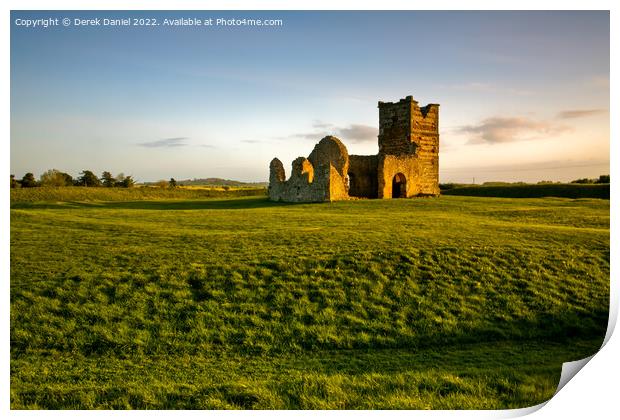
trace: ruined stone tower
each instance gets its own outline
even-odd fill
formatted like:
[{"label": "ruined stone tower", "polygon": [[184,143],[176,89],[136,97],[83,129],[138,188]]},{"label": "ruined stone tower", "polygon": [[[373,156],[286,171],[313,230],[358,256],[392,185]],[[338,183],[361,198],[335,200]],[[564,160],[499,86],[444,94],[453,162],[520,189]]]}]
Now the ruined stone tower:
[{"label": "ruined stone tower", "polygon": [[378,137],[379,153],[375,155],[348,155],[346,148],[339,139],[332,136],[325,137],[317,144],[308,159],[301,157],[294,160],[290,179],[286,180],[282,164],[276,157],[271,161],[269,194],[271,199],[277,201],[302,202],[343,200],[352,197],[379,198],[405,198],[417,196],[432,196],[439,195],[438,175],[439,171],[439,104],[429,104],[421,108],[411,95],[397,102],[379,102],[379,133]]},{"label": "ruined stone tower", "polygon": [[378,198],[384,198],[411,197],[421,195],[439,195],[439,133],[438,128],[439,104],[430,104],[420,108],[411,95],[406,98],[394,103],[379,102],[379,132],[378,141],[379,145],[378,178]]}]

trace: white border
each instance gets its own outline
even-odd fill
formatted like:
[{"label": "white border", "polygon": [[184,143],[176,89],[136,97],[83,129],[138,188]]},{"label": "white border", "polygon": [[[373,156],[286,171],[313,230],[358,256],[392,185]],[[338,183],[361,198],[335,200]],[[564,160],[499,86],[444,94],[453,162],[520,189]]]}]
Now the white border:
[{"label": "white border", "polygon": [[379,1],[363,0],[302,0],[298,1],[282,0],[140,0],[127,1],[117,0],[104,1],[100,0],[91,0],[87,2],[76,0],[4,0],[3,5],[8,10],[164,10],[612,10],[614,2],[610,0],[590,0],[586,1],[572,0],[564,0],[559,5],[557,1],[549,0],[524,0],[520,1],[510,0],[501,1],[493,0],[473,0],[469,1],[449,0],[383,0]]},{"label": "white border", "polygon": [[[545,0],[500,1],[484,0],[466,1],[450,0],[418,1],[394,0],[369,1],[319,0],[314,1],[256,0],[205,1],[193,0],[124,0],[93,1],[63,0],[52,1],[38,0],[5,0],[0,7],[4,10],[4,18],[0,22],[3,40],[1,44],[3,63],[1,70],[4,98],[1,117],[3,131],[0,164],[5,177],[10,171],[10,113],[9,43],[10,29],[10,10],[302,10],[592,10],[611,10],[611,102],[610,106],[611,124],[610,138],[618,139],[618,121],[613,116],[618,115],[618,41],[618,31],[620,8],[617,1],[590,0],[586,1],[566,0],[561,2]],[[9,188],[3,184],[0,211],[3,236],[0,255],[3,285],[1,293],[3,314],[0,324],[0,331],[3,344],[0,348],[1,369],[0,388],[0,413],[19,418],[33,418],[40,415],[63,418],[68,415],[78,417],[120,416],[141,417],[171,417],[180,415],[190,418],[213,416],[220,418],[234,418],[250,416],[261,420],[277,416],[307,418],[319,415],[326,418],[347,418],[384,416],[438,418],[501,418],[527,414],[535,409],[495,411],[444,411],[422,412],[400,411],[380,412],[335,411],[317,412],[212,412],[186,411],[182,413],[162,411],[156,412],[57,412],[10,411],[9,330],[9,277],[10,273],[9,258]],[[609,330],[607,344],[583,369],[574,380],[569,381],[550,401],[532,415],[536,418],[609,418],[618,413],[617,392],[616,385],[618,381],[620,344],[616,334],[612,336]],[[614,253],[618,207],[613,197],[618,197],[616,160],[620,147],[617,142],[612,142],[610,155],[612,184],[611,232],[612,238],[611,272],[612,302],[610,313],[610,326],[615,325],[618,311],[618,281],[615,277],[617,257]]]}]

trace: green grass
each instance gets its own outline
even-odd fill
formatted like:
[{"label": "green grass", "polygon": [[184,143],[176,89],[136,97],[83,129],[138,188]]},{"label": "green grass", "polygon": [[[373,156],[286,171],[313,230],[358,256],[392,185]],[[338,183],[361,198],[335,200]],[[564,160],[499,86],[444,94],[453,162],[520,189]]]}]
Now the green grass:
[{"label": "green grass", "polygon": [[180,200],[250,196],[266,195],[266,188],[228,187],[226,190],[220,187],[192,187],[164,188],[141,186],[132,188],[77,187],[50,187],[28,188],[16,188],[10,190],[11,203],[54,202],[115,201],[142,200]]},{"label": "green grass", "polygon": [[141,201],[40,202],[11,200],[11,408],[512,408],[534,405],[551,397],[558,382],[562,362],[586,357],[598,349],[605,333],[609,300],[609,201],[592,199],[511,199],[450,196],[433,199],[378,200],[292,205],[272,203],[264,197]]},{"label": "green grass", "polygon": [[512,185],[508,184],[506,185],[476,186],[457,187],[445,190],[441,192],[444,195],[490,197],[525,198],[559,197],[576,199],[579,198],[591,198],[610,199],[610,184],[534,184]]}]

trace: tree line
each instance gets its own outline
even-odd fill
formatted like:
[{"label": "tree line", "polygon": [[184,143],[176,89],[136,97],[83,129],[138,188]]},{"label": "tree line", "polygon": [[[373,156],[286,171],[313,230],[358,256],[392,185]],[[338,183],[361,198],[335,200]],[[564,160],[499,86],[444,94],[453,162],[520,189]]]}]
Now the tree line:
[{"label": "tree line", "polygon": [[[534,185],[533,183],[517,182],[489,181],[491,182],[484,182],[481,184],[449,183],[440,183],[439,186],[442,191],[463,187],[483,186],[484,187],[514,186]],[[610,174],[606,175],[601,175],[597,178],[583,178],[570,181],[571,184],[610,184]],[[565,184],[565,182],[557,181],[544,180],[536,182],[536,185]]]},{"label": "tree line", "polygon": [[28,172],[20,179],[16,179],[14,174],[10,174],[10,188],[54,187],[72,186],[95,187],[106,187],[110,188],[115,187],[126,188],[130,188],[134,186],[135,182],[131,175],[126,176],[122,173],[114,177],[109,171],[104,171],[100,177],[90,170],[85,170],[80,173],[78,177],[74,179],[71,175],[56,169],[50,169],[42,174],[38,181],[32,172]]},{"label": "tree line", "polygon": [[571,181],[571,183],[582,184],[605,184],[610,183],[610,175],[600,175],[598,179],[592,179],[584,178]]}]

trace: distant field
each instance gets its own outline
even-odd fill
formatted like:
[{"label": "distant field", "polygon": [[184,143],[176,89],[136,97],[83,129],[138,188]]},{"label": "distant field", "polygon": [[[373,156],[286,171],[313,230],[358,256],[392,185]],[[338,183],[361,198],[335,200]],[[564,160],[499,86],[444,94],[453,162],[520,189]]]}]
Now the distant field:
[{"label": "distant field", "polygon": [[233,197],[266,195],[266,188],[231,187],[203,187],[195,186],[172,188],[163,188],[144,186],[138,186],[133,188],[76,187],[63,187],[21,188],[11,189],[11,203],[18,203],[47,202],[118,201],[172,199],[178,200],[223,197]]},{"label": "distant field", "polygon": [[70,200],[25,199],[11,191],[11,408],[518,408],[549,400],[558,384],[562,362],[583,358],[597,351],[606,331],[609,300],[609,201],[596,199],[525,199],[446,196],[426,199],[372,200],[298,205],[273,203],[263,196],[222,198],[92,199],[77,199],[71,190]]},{"label": "distant field", "polygon": [[610,184],[537,184],[535,185],[512,185],[490,186],[477,186],[459,187],[441,191],[441,195],[477,196],[482,197],[530,198],[554,197],[573,198],[591,198],[610,199]]}]

